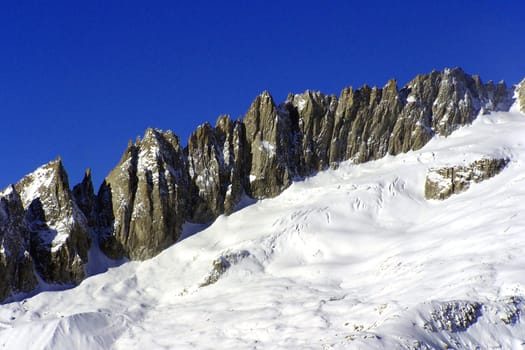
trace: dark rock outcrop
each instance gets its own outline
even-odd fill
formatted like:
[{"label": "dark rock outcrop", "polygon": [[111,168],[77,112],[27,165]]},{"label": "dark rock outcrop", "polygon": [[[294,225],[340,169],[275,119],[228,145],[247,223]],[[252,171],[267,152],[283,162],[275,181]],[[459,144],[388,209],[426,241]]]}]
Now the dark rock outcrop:
[{"label": "dark rock outcrop", "polygon": [[0,300],[3,300],[11,295],[21,292],[29,292],[37,286],[37,280],[33,265],[33,260],[30,253],[30,235],[29,230],[24,219],[25,213],[20,196],[16,191],[14,187],[10,186],[0,194]]},{"label": "dark rock outcrop", "polygon": [[243,168],[247,158],[244,141],[245,137],[243,124],[237,121],[233,122],[229,116],[220,116],[214,129],[208,122],[200,126],[190,137],[187,148],[189,177],[191,181],[190,189],[191,193],[191,203],[189,217],[190,221],[203,223],[208,222],[223,213],[230,214],[239,201],[246,183],[246,174]]},{"label": "dark rock outcrop", "polygon": [[338,100],[334,95],[326,96],[318,92],[306,91],[305,93],[289,96],[285,104],[291,116],[292,123],[297,126],[294,131],[295,143],[294,141],[295,152],[294,157],[299,160],[296,168],[300,176],[306,176],[328,167],[330,161],[329,157],[332,138],[334,127],[334,118]]},{"label": "dark rock outcrop", "polygon": [[467,166],[460,166],[437,168],[430,169],[427,174],[425,185],[425,199],[435,199],[444,200],[452,195],[466,191],[470,186],[472,182],[478,183],[496,175],[505,168],[509,161],[508,159],[489,159],[486,158],[475,161]]},{"label": "dark rock outcrop", "polygon": [[148,128],[143,139],[129,145],[119,164],[106,178],[98,194],[99,210],[102,218],[97,229],[100,233],[100,245],[107,255],[114,258],[126,256],[132,259],[145,259],[151,257],[175,242],[181,234],[182,223],[186,220],[189,209],[189,179],[186,159],[178,138],[170,132],[164,132]]},{"label": "dark rock outcrop", "polygon": [[243,122],[246,130],[246,138],[245,143],[250,156],[247,166],[249,182],[246,191],[250,196],[257,198],[273,197],[277,195],[290,185],[295,174],[295,169],[290,166],[295,164],[293,157],[295,147],[294,142],[294,127],[289,111],[285,109],[278,109],[271,95],[265,91],[255,99],[244,118]]},{"label": "dark rock outcrop", "polygon": [[87,169],[84,177],[81,183],[74,186],[72,193],[76,203],[87,219],[89,227],[96,227],[98,219],[97,210],[97,200],[95,194],[91,176],[91,170]]},{"label": "dark rock outcrop", "polygon": [[481,314],[482,308],[482,303],[460,300],[455,301],[441,302],[431,302],[434,309],[430,314],[428,318],[429,320],[423,326],[424,329],[433,332],[445,331],[452,332],[459,332],[464,331],[476,323]]}]

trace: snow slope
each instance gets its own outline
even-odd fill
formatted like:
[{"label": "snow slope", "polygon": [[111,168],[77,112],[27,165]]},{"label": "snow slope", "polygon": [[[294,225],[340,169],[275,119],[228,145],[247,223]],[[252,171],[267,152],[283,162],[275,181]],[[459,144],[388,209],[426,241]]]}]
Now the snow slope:
[{"label": "snow slope", "polygon": [[[326,171],[293,185],[277,198],[260,201],[227,217],[221,215],[212,226],[186,238],[149,261],[128,263],[87,279],[74,289],[56,292],[45,292],[30,298],[0,306],[0,347],[8,349],[275,349],[397,349],[472,348],[525,349],[525,323],[521,319],[525,306],[525,116],[515,111],[508,113],[495,113],[478,117],[473,125],[460,129],[447,138],[435,138],[421,150],[360,165],[342,164],[339,169]],[[468,164],[484,156],[510,158],[510,163],[500,174],[444,201],[427,201],[422,197],[427,168],[445,165]],[[188,224],[188,232],[199,228]]]}]

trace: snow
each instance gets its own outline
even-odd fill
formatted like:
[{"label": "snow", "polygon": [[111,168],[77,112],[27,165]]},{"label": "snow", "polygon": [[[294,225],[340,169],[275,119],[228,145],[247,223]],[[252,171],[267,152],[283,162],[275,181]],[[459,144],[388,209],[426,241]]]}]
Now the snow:
[{"label": "snow", "polygon": [[[221,216],[209,227],[186,224],[184,239],[149,261],[126,263],[89,278],[73,289],[45,293],[0,306],[0,346],[9,349],[65,349],[78,348],[101,349],[232,349],[316,349],[477,348],[524,348],[525,327],[520,317],[525,310],[525,236],[525,174],[524,114],[499,112],[480,116],[470,126],[459,129],[448,137],[436,137],[420,150],[359,165],[344,162],[338,169],[325,171],[292,186],[276,198],[259,201],[228,216]],[[443,201],[426,201],[422,196],[427,169],[472,162],[483,157],[510,158],[507,168],[494,178],[472,185],[467,191]]]},{"label": "snow", "polygon": [[294,96],[294,102],[296,102],[298,111],[301,112],[306,107],[307,101],[304,97],[305,96],[299,95],[298,94]]},{"label": "snow", "polygon": [[271,143],[272,142],[266,140],[262,140],[260,144],[260,149],[263,150],[271,157],[275,156],[275,145]]},{"label": "snow", "polygon": [[160,150],[157,143],[153,145],[149,145],[148,147],[143,147],[140,152],[138,157],[137,168],[137,174],[148,174],[152,177],[152,181],[157,184],[159,175],[157,169],[157,163],[159,155]]},{"label": "snow", "polygon": [[12,194],[14,189],[12,185],[11,185],[4,189],[5,190],[0,191],[0,198],[5,197],[6,197]]},{"label": "snow", "polygon": [[413,103],[417,101],[415,96],[413,95],[409,95],[411,96],[408,96],[406,100],[408,104],[409,103]]},{"label": "snow", "polygon": [[54,179],[54,176],[48,175],[53,172],[53,169],[44,165],[25,177],[22,181],[26,180],[29,184],[25,186],[21,196],[24,208],[28,207],[34,199],[39,198],[42,190],[44,190],[50,186]]}]

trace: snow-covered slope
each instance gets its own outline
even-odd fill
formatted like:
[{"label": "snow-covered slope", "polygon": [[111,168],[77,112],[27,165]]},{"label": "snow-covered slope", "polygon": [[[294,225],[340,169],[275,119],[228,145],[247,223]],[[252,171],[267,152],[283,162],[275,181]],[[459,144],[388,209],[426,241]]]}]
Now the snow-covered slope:
[{"label": "snow-covered slope", "polygon": [[[0,347],[8,349],[175,349],[197,348],[246,349],[315,349],[476,348],[525,348],[525,323],[521,319],[525,303],[525,115],[515,111],[479,116],[471,126],[462,128],[446,138],[435,138],[421,150],[360,165],[343,163],[339,169],[326,171],[293,185],[276,198],[258,202],[231,215],[219,217],[213,225],[193,235],[200,228],[188,225],[186,238],[154,258],[143,262],[131,262],[85,280],[76,288],[58,292],[48,292],[0,307]],[[423,196],[425,177],[428,168],[470,163],[484,157],[507,158],[511,161],[500,174],[444,201],[426,201]]]}]

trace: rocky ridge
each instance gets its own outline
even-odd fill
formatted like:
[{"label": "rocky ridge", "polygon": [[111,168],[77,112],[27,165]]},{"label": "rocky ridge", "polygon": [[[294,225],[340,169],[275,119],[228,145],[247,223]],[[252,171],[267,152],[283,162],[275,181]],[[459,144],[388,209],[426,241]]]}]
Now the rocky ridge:
[{"label": "rocky ridge", "polygon": [[[232,212],[244,196],[260,199],[278,195],[296,179],[304,178],[346,160],[360,163],[421,148],[435,135],[447,136],[459,127],[471,123],[479,113],[509,109],[513,102],[514,89],[508,89],[504,83],[483,83],[478,76],[471,76],[456,68],[418,76],[400,89],[394,79],[381,88],[364,86],[357,89],[345,88],[338,97],[311,91],[289,96],[282,104],[276,104],[269,92],[264,92],[255,99],[243,119],[234,121],[228,116],[220,116],[215,125],[203,124],[191,135],[187,146],[183,148],[178,137],[169,131],[148,129],[143,138],[129,143],[119,163],[108,175],[96,194],[88,171],[83,181],[71,190],[60,159],[43,166],[0,194],[0,238],[3,246],[0,256],[0,279],[7,287],[0,291],[0,300],[16,292],[31,290],[37,283],[38,276],[50,283],[78,283],[83,277],[91,237],[97,240],[102,251],[111,258],[147,259],[179,240],[184,222],[205,223]],[[516,96],[523,110],[525,94],[522,82]]]}]

